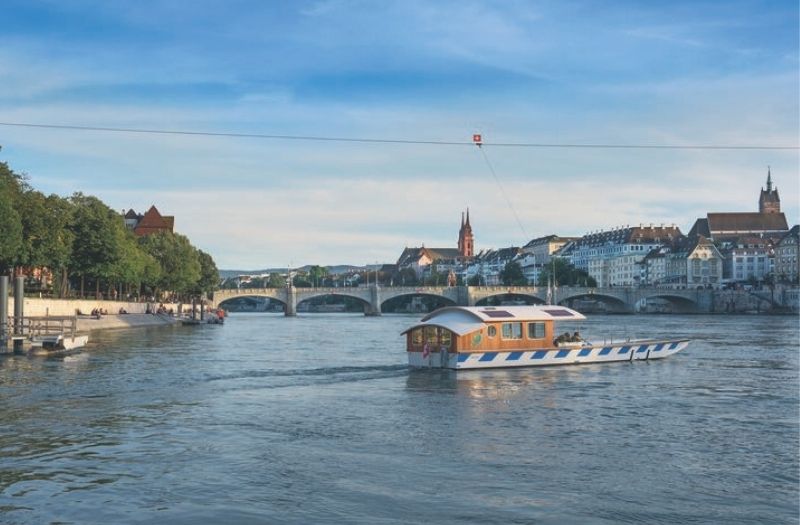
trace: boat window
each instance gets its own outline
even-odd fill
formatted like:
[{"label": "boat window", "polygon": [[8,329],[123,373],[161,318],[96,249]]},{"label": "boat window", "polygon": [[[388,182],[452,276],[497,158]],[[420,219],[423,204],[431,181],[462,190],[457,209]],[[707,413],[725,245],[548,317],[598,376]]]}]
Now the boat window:
[{"label": "boat window", "polygon": [[533,322],[528,324],[528,339],[543,339],[545,336],[545,323],[541,322]]},{"label": "boat window", "polygon": [[426,343],[430,343],[433,344],[437,343],[437,327],[433,326],[427,326],[424,328],[425,332],[425,336],[424,338]]},{"label": "boat window", "polygon": [[502,323],[502,339],[522,339],[522,323],[518,322],[514,322],[510,323]]},{"label": "boat window", "polygon": [[440,329],[440,341],[442,345],[449,346],[451,343],[451,332],[448,330],[444,329]]},{"label": "boat window", "polygon": [[496,336],[496,327],[494,326],[489,326],[487,330],[488,335],[489,337],[493,337]]},{"label": "boat window", "polygon": [[412,344],[416,345],[420,345],[423,344],[423,332],[422,328],[417,328],[412,331]]}]

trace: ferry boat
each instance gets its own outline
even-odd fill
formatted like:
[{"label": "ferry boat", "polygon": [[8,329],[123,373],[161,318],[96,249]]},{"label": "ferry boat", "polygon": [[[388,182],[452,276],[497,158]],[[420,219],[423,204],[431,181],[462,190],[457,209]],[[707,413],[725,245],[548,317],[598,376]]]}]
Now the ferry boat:
[{"label": "ferry boat", "polygon": [[688,346],[689,339],[642,340],[629,340],[610,343],[585,341],[579,337],[555,336],[555,323],[559,321],[579,321],[587,318],[580,313],[565,306],[542,306],[472,307],[445,307],[428,314],[417,324],[401,333],[406,335],[409,366],[419,368],[477,369],[482,368],[521,367],[660,359],[675,354]]}]

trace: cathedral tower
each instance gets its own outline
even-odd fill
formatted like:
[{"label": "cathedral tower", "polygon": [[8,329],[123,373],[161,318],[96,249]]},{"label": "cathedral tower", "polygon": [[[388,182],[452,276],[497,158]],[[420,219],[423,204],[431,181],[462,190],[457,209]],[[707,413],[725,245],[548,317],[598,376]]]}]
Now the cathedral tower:
[{"label": "cathedral tower", "polygon": [[462,216],[461,226],[459,231],[458,250],[461,257],[472,257],[474,254],[474,239],[469,217],[469,211],[467,208],[466,215],[466,220],[463,211]]},{"label": "cathedral tower", "polygon": [[773,189],[772,185],[770,169],[768,167],[768,174],[766,186],[766,190],[762,188],[759,199],[759,213],[780,213],[780,200],[777,188]]}]

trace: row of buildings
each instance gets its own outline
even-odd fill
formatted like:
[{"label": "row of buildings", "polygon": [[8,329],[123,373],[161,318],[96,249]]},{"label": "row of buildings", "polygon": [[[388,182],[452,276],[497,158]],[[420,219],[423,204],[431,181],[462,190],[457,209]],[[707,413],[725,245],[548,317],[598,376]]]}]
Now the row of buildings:
[{"label": "row of buildings", "polygon": [[780,210],[780,198],[768,170],[766,187],[761,189],[757,212],[710,213],[697,219],[686,235],[675,225],[648,225],[630,226],[595,232],[579,237],[551,235],[533,239],[524,246],[474,252],[474,236],[467,211],[462,217],[457,248],[405,248],[397,262],[396,269],[401,272],[411,269],[421,281],[433,275],[448,275],[451,285],[459,277],[465,282],[477,282],[487,285],[501,284],[501,273],[509,262],[518,262],[526,279],[531,283],[538,283],[541,271],[557,257],[565,260],[594,279],[598,286],[646,286],[719,288],[728,285],[769,281],[797,283],[800,272],[800,246],[797,224],[790,229],[784,213]]}]

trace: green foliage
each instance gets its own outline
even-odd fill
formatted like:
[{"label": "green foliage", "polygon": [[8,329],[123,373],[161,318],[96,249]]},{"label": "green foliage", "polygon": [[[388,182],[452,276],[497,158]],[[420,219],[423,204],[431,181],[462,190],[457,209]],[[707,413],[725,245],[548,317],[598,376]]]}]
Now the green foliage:
[{"label": "green foliage", "polygon": [[200,264],[200,277],[196,286],[199,292],[204,293],[208,293],[218,289],[220,280],[218,269],[212,257],[207,253],[201,250],[198,250],[198,260]]},{"label": "green foliage", "polygon": [[182,293],[194,291],[201,276],[201,266],[198,251],[193,247],[185,236],[168,232],[159,232],[139,238],[139,244],[143,250],[157,261],[161,269],[160,277],[155,281],[155,288],[160,291],[171,291]]},{"label": "green foliage", "polygon": [[34,267],[48,267],[55,272],[68,268],[73,246],[74,234],[71,228],[73,217],[73,207],[70,202],[55,195],[47,197],[38,191],[29,190],[16,194],[15,208],[20,218],[22,241],[17,253],[16,262],[19,266]]},{"label": "green foliage", "polygon": [[303,273],[298,273],[293,276],[291,281],[294,287],[301,288],[312,288],[313,284],[308,275]]},{"label": "green foliage", "polygon": [[524,286],[528,285],[528,281],[524,276],[521,266],[517,261],[510,261],[500,273],[500,278],[504,285],[511,286]]},{"label": "green foliage", "polygon": [[5,272],[16,264],[19,260],[20,253],[23,247],[22,226],[19,215],[13,207],[11,197],[5,192],[0,189],[0,230],[2,233],[0,236],[0,271]]},{"label": "green foliage", "polygon": [[271,273],[266,283],[266,287],[273,288],[281,288],[286,286],[286,281],[284,277],[277,273]]},{"label": "green foliage", "polygon": [[328,268],[315,265],[310,268],[308,272],[308,279],[313,285],[318,286],[322,286],[325,278],[329,273]]},{"label": "green foliage", "polygon": [[596,280],[585,271],[576,268],[565,260],[560,258],[553,258],[549,264],[545,265],[539,275],[539,286],[547,286],[550,281],[552,276],[555,275],[555,284],[559,285],[580,286],[597,287]]},{"label": "green foliage", "polygon": [[0,163],[0,271],[6,271],[19,263],[22,257],[23,241],[23,234],[21,218],[17,208],[19,197],[26,187],[24,177],[13,172],[6,163]]},{"label": "green foliage", "polygon": [[151,288],[156,287],[162,274],[161,266],[155,258],[140,247],[137,239],[132,232],[125,230],[119,240],[122,255],[117,268],[116,279],[124,283],[137,285],[142,283]]},{"label": "green foliage", "polygon": [[70,200],[74,206],[74,218],[71,228],[75,240],[69,265],[76,270],[79,275],[86,275],[98,280],[109,280],[117,277],[125,252],[122,244],[125,234],[123,221],[120,215],[96,198],[79,193],[75,193]]}]

